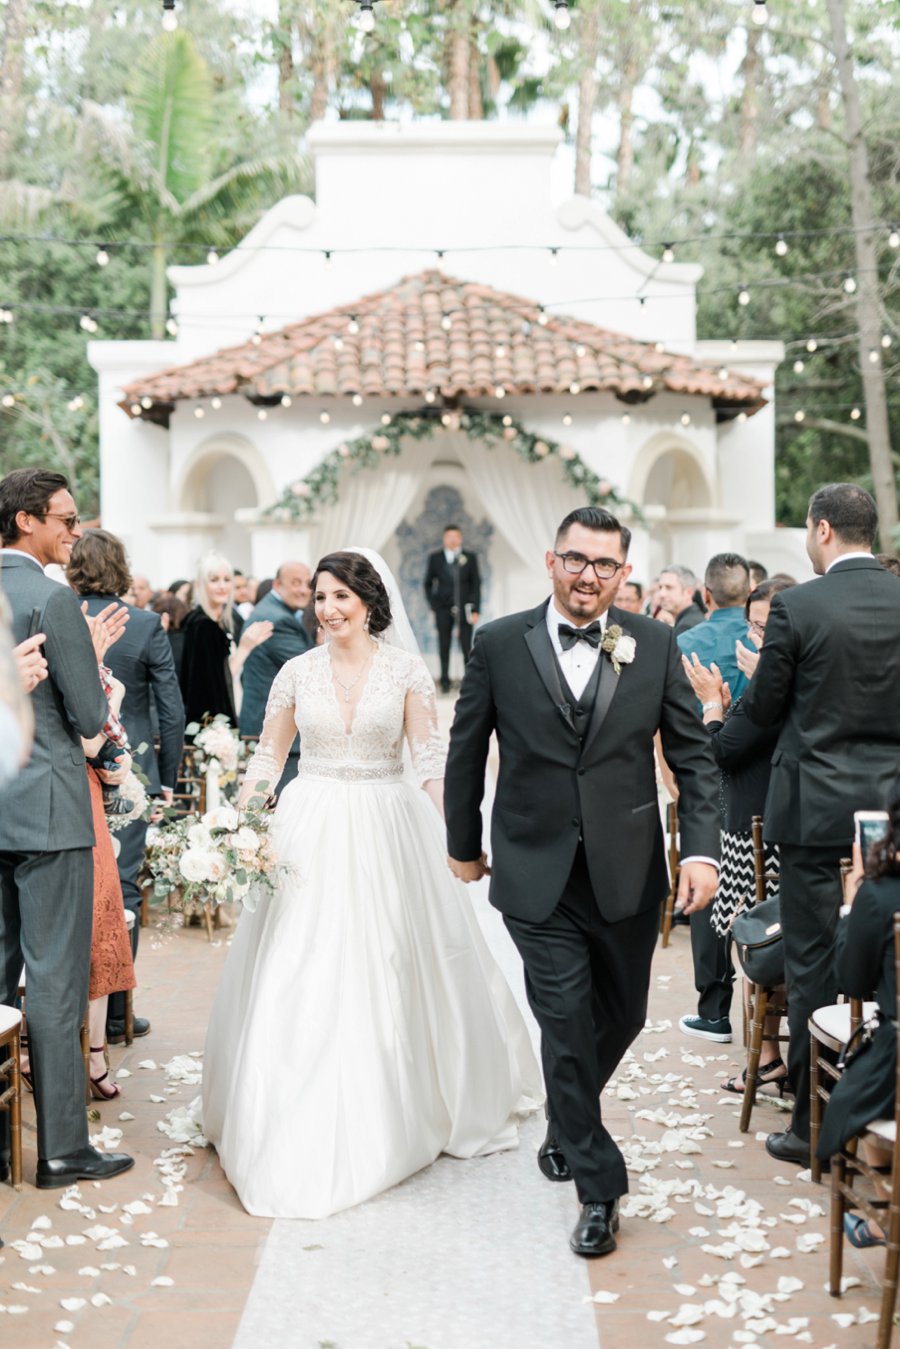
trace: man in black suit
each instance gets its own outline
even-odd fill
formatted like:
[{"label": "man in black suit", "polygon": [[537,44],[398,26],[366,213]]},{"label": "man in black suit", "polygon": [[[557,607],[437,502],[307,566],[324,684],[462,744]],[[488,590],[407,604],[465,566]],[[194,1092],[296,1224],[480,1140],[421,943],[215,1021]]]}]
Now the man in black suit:
[{"label": "man in black suit", "polygon": [[705,612],[698,602],[698,578],[689,568],[673,564],[661,572],[658,583],[658,600],[660,608],[673,624],[676,637],[704,621]]},{"label": "man in black suit", "polygon": [[463,549],[463,535],[458,526],[449,523],[442,532],[443,547],[429,555],[424,585],[427,600],[435,615],[439,644],[441,690],[446,693],[450,690],[449,669],[452,634],[456,627],[464,661],[468,662],[471,649],[473,627],[478,623],[480,615],[480,579],[477,556],[473,551]]},{"label": "man in black suit", "polygon": [[583,1210],[569,1244],[581,1256],[599,1256],[615,1249],[619,1196],[628,1190],[624,1158],[602,1123],[599,1096],[645,1022],[651,961],[658,931],[659,907],[668,885],[655,775],[654,736],[660,730],[666,758],[677,775],[683,862],[677,902],[690,913],[708,905],[716,888],[719,850],[718,774],[671,628],[610,607],[627,566],[630,532],[605,510],[587,506],[567,515],[545,560],[554,591],[548,604],[489,623],[479,634],[464,678],[452,729],[445,784],[445,808],[451,869],[466,883],[487,874],[480,811],[490,736],[497,732],[500,762],[491,833],[493,864],[491,896],[524,960],[529,1003],[541,1029],[549,1125],[538,1166],[550,1180],[575,1180]]},{"label": "man in black suit", "polygon": [[[185,720],[183,704],[170,643],[158,615],[150,610],[128,605],[129,622],[125,632],[104,660],[126,691],[120,715],[132,748],[135,765],[147,779],[147,794],[160,798],[163,806],[171,805],[183,746]],[[73,548],[67,576],[72,587],[87,600],[88,613],[94,615],[128,590],[131,579],[124,546],[116,536],[102,529],[87,530]],[[148,823],[140,819],[116,833],[120,848],[117,863],[124,904],[136,916],[131,931],[133,956],[137,955],[142,892],[137,882],[144,860]],[[107,1011],[107,1038],[110,1044],[124,1043],[125,994],[111,994]],[[134,1036],[142,1037],[151,1031],[147,1018],[134,1017]],[[157,725],[159,736],[158,755],[154,743]]]},{"label": "man in black suit", "polygon": [[[66,479],[58,473],[35,468],[14,470],[0,482],[0,579],[11,610],[14,635],[19,643],[34,632],[44,632],[48,675],[31,693],[35,727],[30,759],[14,783],[0,793],[0,1003],[14,1004],[24,962],[27,977],[29,1050],[37,1116],[38,1157],[36,1183],[39,1188],[59,1188],[83,1180],[103,1180],[131,1168],[134,1159],[122,1153],[100,1153],[89,1144],[79,1032],[87,1006],[93,913],[93,826],[82,739],[92,739],[101,732],[109,713],[90,633],[73,591],[43,574],[48,563],[65,566],[82,527]],[[0,1112],[0,1179],[9,1167],[8,1113]]]},{"label": "man in black suit", "polygon": [[774,753],[765,813],[765,838],[779,845],[781,865],[780,891],[790,1030],[789,1074],[796,1096],[791,1128],[768,1137],[766,1148],[777,1159],[809,1165],[809,1016],[816,1007],[834,1002],[837,990],[833,966],[834,941],[841,899],[839,859],[851,852],[854,810],[882,808],[894,796],[900,762],[900,580],[883,569],[871,553],[878,523],[873,497],[853,483],[820,488],[810,499],[807,522],[807,549],[818,579],[774,595],[759,664],[744,700],[747,713],[760,727],[784,723]]}]

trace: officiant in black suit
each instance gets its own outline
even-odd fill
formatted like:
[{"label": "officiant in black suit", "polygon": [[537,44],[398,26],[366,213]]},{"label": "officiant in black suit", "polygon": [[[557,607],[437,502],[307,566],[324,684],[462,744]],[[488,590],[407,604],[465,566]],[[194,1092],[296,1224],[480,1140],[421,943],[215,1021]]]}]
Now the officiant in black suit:
[{"label": "officiant in black suit", "polygon": [[567,515],[545,560],[554,593],[534,610],[493,621],[478,634],[457,704],[445,777],[445,808],[451,869],[464,881],[478,880],[487,870],[480,812],[490,737],[496,731],[501,759],[491,828],[492,874],[490,894],[524,960],[528,1000],[541,1029],[549,1125],[538,1161],[549,1180],[575,1180],[582,1210],[570,1243],[576,1254],[599,1257],[615,1249],[619,1196],[628,1190],[624,1158],[602,1122],[599,1096],[645,1022],[651,961],[668,881],[658,801],[653,739],[660,730],[664,752],[678,779],[682,864],[678,902],[688,913],[707,906],[717,886],[719,848],[718,773],[671,627],[610,607],[621,581],[631,573],[626,559],[631,532],[605,510],[586,506]]},{"label": "officiant in black suit", "polygon": [[744,700],[746,714],[760,726],[782,725],[773,757],[764,821],[765,839],[779,845],[781,910],[790,1029],[789,1075],[796,1097],[790,1129],[769,1135],[766,1150],[779,1160],[809,1166],[810,1115],[808,1018],[816,1007],[833,1003],[838,991],[834,966],[834,944],[842,896],[839,862],[852,849],[854,810],[884,809],[895,796],[900,761],[900,579],[885,570],[871,553],[878,523],[875,503],[869,493],[854,484],[834,484],[819,489],[809,501],[806,545],[817,579],[774,595],[759,664]]},{"label": "officiant in black suit", "polygon": [[479,622],[481,601],[479,568],[476,552],[463,549],[463,535],[458,526],[449,523],[443,531],[442,548],[429,555],[424,585],[427,600],[435,615],[439,645],[441,690],[446,693],[450,690],[449,667],[453,630],[457,631],[464,662],[468,662],[471,650],[473,627]]}]

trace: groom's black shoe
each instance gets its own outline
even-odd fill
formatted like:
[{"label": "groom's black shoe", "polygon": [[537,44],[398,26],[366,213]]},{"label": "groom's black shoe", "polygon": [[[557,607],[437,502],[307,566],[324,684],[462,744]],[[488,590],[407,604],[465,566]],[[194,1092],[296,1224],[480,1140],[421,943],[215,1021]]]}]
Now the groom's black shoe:
[{"label": "groom's black shoe", "polygon": [[773,1157],[780,1161],[790,1162],[805,1167],[810,1167],[810,1144],[802,1139],[789,1128],[783,1132],[769,1134],[765,1144],[767,1152]]},{"label": "groom's black shoe", "polygon": [[567,1182],[573,1179],[572,1173],[558,1142],[549,1129],[547,1135],[538,1152],[538,1165],[543,1175],[548,1179],[555,1182]]},{"label": "groom's black shoe", "polygon": [[614,1234],[619,1228],[619,1211],[618,1198],[607,1201],[583,1203],[581,1214],[570,1238],[570,1246],[573,1252],[587,1258],[599,1257],[610,1253],[615,1250],[617,1245]]},{"label": "groom's black shoe", "polygon": [[74,1154],[50,1160],[37,1159],[36,1188],[46,1189],[66,1187],[80,1180],[101,1181],[109,1179],[134,1167],[134,1158],[122,1153],[102,1153],[90,1146]]}]

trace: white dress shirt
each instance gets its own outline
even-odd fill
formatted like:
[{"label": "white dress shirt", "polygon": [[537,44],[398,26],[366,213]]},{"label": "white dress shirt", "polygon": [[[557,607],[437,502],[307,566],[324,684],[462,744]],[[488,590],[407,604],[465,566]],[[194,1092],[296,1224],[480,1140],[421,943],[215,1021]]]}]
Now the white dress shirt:
[{"label": "white dress shirt", "polygon": [[10,555],[23,557],[27,558],[42,571],[44,570],[43,566],[34,555],[13,547],[4,547],[2,550],[2,555]]},{"label": "white dress shirt", "polygon": [[458,552],[454,550],[446,549],[443,550],[446,561],[449,566],[453,566],[458,556]]},{"label": "white dress shirt", "polygon": [[[576,699],[580,699],[590,680],[601,654],[599,646],[593,647],[588,641],[576,641],[568,650],[564,650],[559,637],[559,625],[564,624],[571,627],[585,627],[587,623],[576,623],[560,612],[551,597],[547,611],[547,624],[551,642],[566,680]],[[598,620],[605,635],[607,616],[605,611]]]},{"label": "white dress shirt", "polygon": [[855,551],[842,554],[837,557],[830,563],[826,569],[826,574],[831,571],[833,567],[847,560],[861,558],[873,559],[873,554],[869,551]]}]

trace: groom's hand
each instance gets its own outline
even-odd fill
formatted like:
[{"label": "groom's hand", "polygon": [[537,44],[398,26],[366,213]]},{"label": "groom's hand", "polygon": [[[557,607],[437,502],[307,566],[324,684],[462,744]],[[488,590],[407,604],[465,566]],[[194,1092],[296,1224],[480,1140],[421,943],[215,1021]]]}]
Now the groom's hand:
[{"label": "groom's hand", "polygon": [[487,863],[486,853],[482,853],[480,859],[473,861],[460,861],[448,856],[448,864],[455,877],[466,884],[479,881],[485,876],[491,874],[491,870]]},{"label": "groom's hand", "polygon": [[681,868],[675,905],[676,911],[689,915],[708,906],[716,892],[719,881],[718,868],[708,863],[697,861],[688,861]]}]

